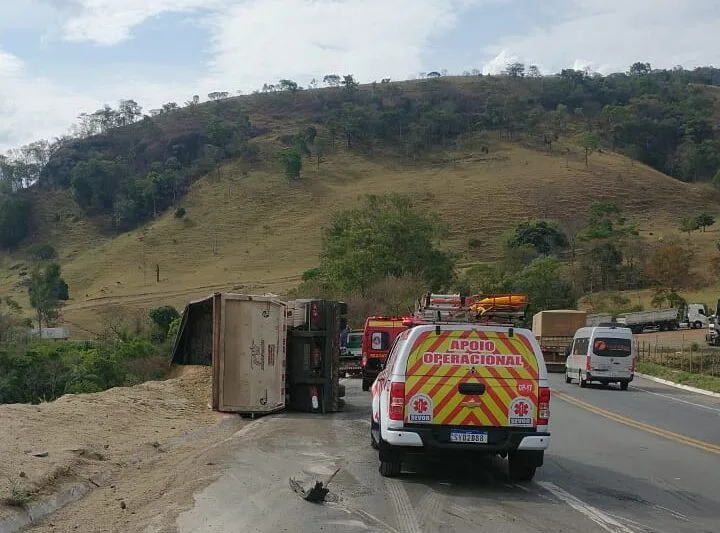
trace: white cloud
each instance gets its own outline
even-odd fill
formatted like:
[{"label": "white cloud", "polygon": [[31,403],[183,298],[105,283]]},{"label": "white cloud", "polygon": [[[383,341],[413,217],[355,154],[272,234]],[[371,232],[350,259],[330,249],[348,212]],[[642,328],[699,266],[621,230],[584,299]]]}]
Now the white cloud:
[{"label": "white cloud", "polygon": [[[108,45],[126,40],[134,27],[151,17],[170,11],[212,10],[198,16],[197,20],[213,32],[212,49],[215,58],[195,83],[175,85],[163,81],[134,79],[130,66],[119,71],[115,79],[103,80],[102,84],[69,78],[64,83],[30,76],[16,63],[11,77],[0,69],[0,97],[9,107],[0,113],[5,130],[0,132],[0,151],[38,138],[56,136],[66,131],[81,112],[91,112],[105,103],[115,104],[119,98],[133,97],[147,110],[172,100],[181,103],[193,94],[205,95],[212,90],[250,91],[281,78],[291,78],[303,83],[327,73],[352,74],[363,82],[384,77],[403,78],[423,70],[421,55],[431,36],[455,26],[460,11],[489,0],[395,0],[391,4],[380,0],[75,0],[71,6],[65,0],[55,0],[54,8],[66,15],[65,39]],[[10,60],[5,60],[5,70],[10,69]]]},{"label": "white cloud", "polygon": [[213,45],[216,56],[212,64],[211,80],[218,86],[249,88],[282,78],[305,80],[328,73],[351,74],[364,81],[390,76],[397,78],[409,76],[423,70],[421,55],[430,37],[455,26],[459,12],[470,5],[470,1],[436,0],[366,0],[358,1],[336,0],[251,0],[234,6],[212,19],[215,30]]},{"label": "white cloud", "polygon": [[111,79],[102,84],[79,87],[40,77],[31,76],[20,59],[0,50],[0,152],[42,138],[48,139],[65,134],[81,112],[92,112],[106,103],[116,105],[118,100],[131,97],[147,105],[157,106],[172,99],[188,98],[187,91],[182,88],[163,83],[151,83],[141,80],[126,79],[121,84],[119,79]]},{"label": "white cloud", "polygon": [[[80,46],[117,44],[132,38],[133,29],[150,19],[169,12],[185,14],[213,35],[206,45],[213,58],[207,65],[186,65],[179,75],[173,70],[108,61],[109,70],[117,73],[112,79],[69,72],[60,80],[29,74],[42,71],[42,64],[37,57],[26,68],[21,58],[0,51],[0,152],[13,145],[62,134],[81,112],[91,112],[105,103],[115,104],[121,98],[133,97],[147,110],[171,100],[181,103],[193,94],[205,95],[212,90],[250,91],[281,78],[291,78],[304,85],[312,78],[330,73],[355,75],[360,81],[410,77],[430,68],[422,62],[435,36],[453,30],[468,10],[490,2],[508,5],[508,36],[489,44],[479,22],[475,39],[478,54],[487,60],[482,69],[484,73],[500,73],[513,60],[536,65],[546,74],[570,67],[606,73],[625,69],[635,61],[650,61],[655,67],[720,65],[720,51],[715,38],[720,22],[717,0],[691,0],[684,4],[669,0],[550,0],[542,5],[552,22],[514,35],[510,13],[520,8],[506,0],[28,0],[0,6],[0,30],[18,25],[52,41],[55,34]],[[201,68],[195,80],[171,83],[169,78],[188,79],[187,72]],[[182,28],[178,28],[178,39],[182,39]]]},{"label": "white cloud", "polygon": [[150,18],[168,12],[183,12],[201,9],[210,9],[229,3],[221,0],[77,0],[78,8],[65,24],[66,39],[72,41],[89,41],[102,45],[112,45],[117,44],[129,38],[132,28],[141,24]]},{"label": "white cloud", "polygon": [[512,55],[530,63],[536,58],[540,58],[545,72],[556,72],[571,66],[590,69],[604,74],[615,71],[623,71],[636,61],[647,61],[659,68],[671,68],[679,63],[688,68],[711,64],[720,65],[720,49],[717,45],[717,30],[720,26],[720,11],[715,0],[696,0],[684,3],[667,0],[606,0],[599,2],[595,0],[560,0],[550,3],[557,21],[543,28],[538,28],[520,35],[510,36],[483,50],[486,55],[493,57],[486,65],[496,64],[498,54]]}]

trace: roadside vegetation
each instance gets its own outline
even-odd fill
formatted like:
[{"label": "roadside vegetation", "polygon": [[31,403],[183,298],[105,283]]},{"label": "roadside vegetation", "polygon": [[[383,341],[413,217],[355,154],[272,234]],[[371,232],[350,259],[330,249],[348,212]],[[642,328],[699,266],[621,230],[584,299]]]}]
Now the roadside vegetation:
[{"label": "roadside vegetation", "polygon": [[114,316],[109,323],[103,337],[95,341],[44,341],[31,339],[24,328],[5,328],[5,341],[0,342],[0,403],[37,403],[51,401],[65,394],[94,393],[115,387],[130,386],[150,380],[160,380],[168,377],[170,344],[175,338],[169,334],[173,322],[177,328],[179,313],[172,307],[164,306],[150,310],[149,316],[120,317]]},{"label": "roadside vegetation", "polygon": [[636,368],[638,372],[664,379],[681,384],[695,387],[713,392],[720,393],[720,375],[711,375],[704,373],[696,373],[684,371],[667,366],[663,364],[648,362],[639,362]]}]

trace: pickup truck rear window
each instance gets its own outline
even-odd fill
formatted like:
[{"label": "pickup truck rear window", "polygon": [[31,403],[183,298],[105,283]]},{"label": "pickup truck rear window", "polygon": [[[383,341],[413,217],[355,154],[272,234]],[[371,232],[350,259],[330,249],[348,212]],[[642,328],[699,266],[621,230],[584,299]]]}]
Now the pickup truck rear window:
[{"label": "pickup truck rear window", "polygon": [[627,357],[631,355],[632,351],[631,339],[623,338],[598,337],[593,340],[593,354],[604,357]]}]

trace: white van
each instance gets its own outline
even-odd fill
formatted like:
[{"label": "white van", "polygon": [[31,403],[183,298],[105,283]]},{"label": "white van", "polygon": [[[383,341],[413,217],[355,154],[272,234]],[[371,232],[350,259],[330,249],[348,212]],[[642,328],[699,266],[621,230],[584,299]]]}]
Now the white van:
[{"label": "white van", "polygon": [[566,361],[566,383],[571,383],[572,379],[577,379],[581,387],[586,387],[588,382],[598,382],[606,385],[610,383],[619,383],[621,390],[627,390],[629,383],[633,380],[635,368],[635,354],[631,329],[624,327],[614,327],[586,327],[578,329],[575,334]]}]

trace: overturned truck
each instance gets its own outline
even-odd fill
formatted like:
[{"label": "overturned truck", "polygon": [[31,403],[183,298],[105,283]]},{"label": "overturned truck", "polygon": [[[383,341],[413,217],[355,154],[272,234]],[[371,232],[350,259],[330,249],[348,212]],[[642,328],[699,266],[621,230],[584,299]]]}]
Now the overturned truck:
[{"label": "overturned truck", "polygon": [[339,382],[339,336],[342,318],[348,312],[345,303],[322,300],[301,300],[285,303],[272,294],[260,296],[228,293],[215,293],[203,299],[190,302],[185,309],[172,351],[171,365],[212,365],[212,409],[219,411],[253,415],[266,414],[286,409],[321,413],[337,411],[343,408],[344,387]]}]

